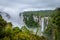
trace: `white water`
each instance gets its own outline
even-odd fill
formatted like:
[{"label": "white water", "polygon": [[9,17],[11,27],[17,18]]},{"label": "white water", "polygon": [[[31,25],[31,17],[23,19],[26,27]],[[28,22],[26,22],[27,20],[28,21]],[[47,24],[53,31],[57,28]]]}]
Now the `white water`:
[{"label": "white water", "polygon": [[41,30],[43,33],[44,29],[44,18],[41,18]]}]

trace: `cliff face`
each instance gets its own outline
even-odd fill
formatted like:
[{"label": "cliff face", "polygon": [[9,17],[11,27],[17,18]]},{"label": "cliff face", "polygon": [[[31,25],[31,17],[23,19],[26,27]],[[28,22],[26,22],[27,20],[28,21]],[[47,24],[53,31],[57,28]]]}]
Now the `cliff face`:
[{"label": "cliff face", "polygon": [[3,11],[0,11],[0,15],[6,20],[10,19],[10,15],[7,13]]},{"label": "cliff face", "polygon": [[[32,14],[33,16],[34,21],[39,23],[40,27],[38,29],[40,30],[37,32],[41,32],[37,34],[40,35],[38,34],[44,35],[42,33],[45,31],[48,25],[49,18],[53,11],[54,10],[44,10],[40,11],[28,11],[20,13],[20,17],[22,13],[24,18],[27,17],[26,20],[28,20]],[[30,30],[33,30],[35,33],[37,29],[37,28],[33,29]]]}]

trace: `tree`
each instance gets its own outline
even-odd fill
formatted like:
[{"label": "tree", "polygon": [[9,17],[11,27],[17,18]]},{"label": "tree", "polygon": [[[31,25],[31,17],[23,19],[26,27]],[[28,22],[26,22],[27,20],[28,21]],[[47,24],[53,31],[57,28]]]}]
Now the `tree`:
[{"label": "tree", "polygon": [[10,21],[9,24],[8,22],[5,28],[5,37],[9,37],[10,39],[11,40],[12,40],[13,32],[12,25]]},{"label": "tree", "polygon": [[0,38],[3,38],[5,35],[4,30],[7,23],[2,17],[0,14]]},{"label": "tree", "polygon": [[23,19],[25,24],[26,24],[27,27],[32,28],[39,27],[39,26],[38,22],[35,22],[33,16],[33,14],[29,15],[28,17],[28,15],[24,15],[24,19]]},{"label": "tree", "polygon": [[21,31],[19,27],[14,27],[13,29],[14,33],[18,33],[23,31],[22,30]]}]

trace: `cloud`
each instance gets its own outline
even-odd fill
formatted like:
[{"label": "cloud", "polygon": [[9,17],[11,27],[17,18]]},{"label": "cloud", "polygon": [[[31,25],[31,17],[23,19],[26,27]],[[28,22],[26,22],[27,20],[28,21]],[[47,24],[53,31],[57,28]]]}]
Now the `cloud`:
[{"label": "cloud", "polygon": [[[41,7],[39,8],[50,7],[60,7],[60,0],[0,0],[0,5],[7,6],[8,7],[19,8],[20,7],[21,9],[23,5],[24,7],[24,4],[27,8],[26,4],[27,5],[31,7],[35,7],[33,8],[37,7],[35,8]],[[19,7],[18,7],[18,6],[19,6]]]},{"label": "cloud", "polygon": [[[60,0],[0,0],[0,6],[2,6],[4,10],[5,8],[5,11],[7,7],[10,12],[10,9],[12,9],[12,11],[15,10],[20,11],[18,10],[22,11],[26,9],[30,9],[30,7],[32,11],[33,7],[35,9],[44,9],[51,8],[52,9],[53,8],[60,7]],[[0,7],[0,8],[1,8],[2,7]]]}]

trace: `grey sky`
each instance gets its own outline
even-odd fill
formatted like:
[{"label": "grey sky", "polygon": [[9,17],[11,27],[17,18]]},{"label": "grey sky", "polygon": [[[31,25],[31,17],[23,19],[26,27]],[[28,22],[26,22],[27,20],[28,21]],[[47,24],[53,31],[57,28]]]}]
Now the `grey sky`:
[{"label": "grey sky", "polygon": [[38,9],[50,9],[58,7],[60,7],[60,0],[0,0],[0,9],[3,8],[3,10],[8,11],[8,12],[11,11],[15,12],[18,11],[23,11],[29,9],[27,10],[31,9],[29,10]]}]

